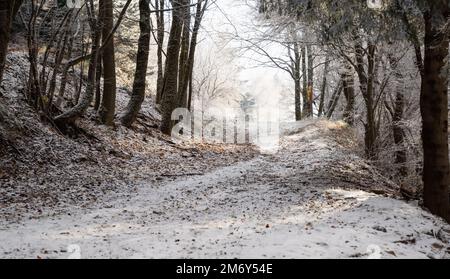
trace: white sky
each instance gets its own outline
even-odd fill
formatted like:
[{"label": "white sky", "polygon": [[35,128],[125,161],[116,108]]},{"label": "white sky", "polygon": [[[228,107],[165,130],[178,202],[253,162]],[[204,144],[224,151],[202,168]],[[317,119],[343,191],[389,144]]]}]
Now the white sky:
[{"label": "white sky", "polygon": [[[282,92],[290,92],[292,87],[290,77],[284,71],[263,66],[249,58],[250,57],[256,60],[263,60],[265,57],[254,57],[251,52],[244,53],[244,57],[239,57],[234,53],[235,49],[240,43],[236,41],[229,42],[230,33],[247,34],[247,36],[252,36],[251,26],[257,21],[258,15],[257,11],[249,5],[253,3],[252,0],[217,0],[215,4],[206,12],[203,24],[202,36],[198,54],[200,56],[204,53],[210,53],[215,57],[213,58],[220,67],[232,67],[237,74],[235,84],[236,94],[243,93],[241,94],[249,93],[254,96],[260,111],[272,111],[280,107],[280,100],[287,98],[282,96]],[[285,49],[279,49],[275,48],[270,51],[278,51],[283,54]],[[282,115],[283,119],[287,117]]]}]

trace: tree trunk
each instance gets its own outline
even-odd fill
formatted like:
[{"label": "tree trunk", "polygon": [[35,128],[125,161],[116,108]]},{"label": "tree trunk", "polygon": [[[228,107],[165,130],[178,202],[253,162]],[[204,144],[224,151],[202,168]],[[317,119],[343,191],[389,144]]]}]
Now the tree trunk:
[{"label": "tree trunk", "polygon": [[[209,1],[205,0],[202,7],[202,2],[197,2],[196,14],[192,34],[192,36],[189,48],[189,54],[187,62],[187,69],[183,78],[183,85],[181,89],[182,94],[181,95],[181,100],[180,107],[186,107],[190,110],[192,98],[192,89],[191,91],[193,73],[197,43],[197,39],[202,20]],[[187,92],[189,88],[189,93]]]},{"label": "tree trunk", "polygon": [[295,87],[294,85],[295,93],[295,115],[296,121],[298,121],[302,120],[302,116],[301,97],[302,93],[301,84],[301,67],[300,69],[301,61],[301,55],[299,49],[298,43],[294,41],[294,65],[293,69],[294,73],[293,72]]},{"label": "tree trunk", "polygon": [[448,1],[444,0],[434,1],[428,1],[431,10],[424,14],[425,26],[425,44],[424,73],[421,90],[421,111],[423,124],[422,137],[424,156],[424,168],[423,172],[424,194],[424,204],[432,213],[442,217],[450,222],[449,177],[448,121],[448,63],[449,41],[447,34],[441,31],[443,25],[439,18],[448,19],[450,14]]},{"label": "tree trunk", "polygon": [[354,79],[354,73],[351,68],[352,67],[347,65],[346,70],[346,71],[342,76],[344,94],[347,103],[345,109],[343,116],[345,122],[347,122],[350,126],[354,125],[354,112],[355,100]]},{"label": "tree trunk", "polygon": [[306,52],[306,48],[305,46],[301,46],[301,54],[302,74],[303,87],[302,90],[302,98],[303,102],[302,117],[306,118],[310,116],[308,101],[308,86],[307,73]]},{"label": "tree trunk", "polygon": [[172,3],[173,12],[172,20],[172,24],[168,42],[166,64],[164,78],[164,83],[162,95],[162,119],[161,130],[165,135],[170,135],[173,125],[171,118],[172,113],[177,104],[178,82],[179,58],[181,43],[181,37],[183,22],[182,15],[183,17],[183,5],[189,4],[188,0],[173,0]]},{"label": "tree trunk", "polygon": [[328,119],[331,119],[335,110],[336,107],[339,99],[342,93],[343,89],[343,79],[339,80],[338,84],[333,93],[330,101],[327,108],[327,114],[326,114]]},{"label": "tree trunk", "polygon": [[140,18],[140,36],[138,44],[138,49],[134,81],[132,95],[125,112],[121,120],[123,126],[130,127],[134,123],[141,108],[141,106],[145,98],[146,80],[150,46],[151,24],[149,0],[139,0]]},{"label": "tree trunk", "polygon": [[164,72],[163,55],[163,49],[165,33],[164,15],[164,11],[162,11],[164,8],[164,0],[155,0],[155,6],[157,10],[162,10],[156,13],[157,27],[157,57],[158,63],[157,61],[158,66],[157,75],[157,83],[156,104],[160,104],[161,100],[164,80],[164,75],[163,77]]},{"label": "tree trunk", "polygon": [[[375,63],[375,53],[376,47],[372,44],[369,43],[367,51],[363,47],[358,34],[355,38],[356,71],[359,77],[360,89],[364,99],[366,110],[366,123],[364,123],[365,131],[365,149],[366,157],[370,159],[376,159],[376,148],[375,146],[378,134],[375,119],[375,111],[374,88],[373,84]],[[367,52],[368,67],[367,72],[365,71],[364,55]]]},{"label": "tree trunk", "polygon": [[[191,21],[190,8],[189,6],[185,6],[182,13],[183,15],[183,26],[181,46],[180,56],[179,75],[178,100],[178,107],[186,108],[187,100],[187,93],[189,74],[189,66],[188,61],[190,49],[190,42],[191,40],[190,35]],[[196,5],[198,5],[202,2],[200,2]]]},{"label": "tree trunk", "polygon": [[0,0],[0,85],[3,77],[3,73],[5,65],[7,53],[11,26],[13,18],[15,14],[20,6],[22,1]]},{"label": "tree trunk", "polygon": [[395,163],[398,168],[398,174],[402,177],[407,176],[408,170],[406,166],[407,159],[407,155],[404,144],[404,132],[402,126],[403,117],[405,104],[405,100],[403,92],[404,88],[403,75],[401,71],[398,66],[399,59],[395,58],[393,54],[388,55],[389,62],[395,78],[395,98],[394,109],[392,109],[392,128],[394,143],[396,147],[395,156]]},{"label": "tree trunk", "polygon": [[96,21],[94,25],[96,27],[91,32],[92,39],[91,54],[89,62],[89,65],[86,89],[84,93],[81,97],[79,101],[73,108],[66,112],[58,116],[54,119],[56,125],[58,125],[61,129],[65,130],[67,124],[73,122],[78,118],[81,117],[88,108],[92,101],[92,100],[96,86],[96,78],[97,64],[100,46],[101,36],[101,27],[98,22],[98,20],[94,20]]},{"label": "tree trunk", "polygon": [[102,41],[105,46],[102,52],[102,66],[104,80],[102,102],[101,107],[99,112],[102,123],[109,126],[113,125],[114,121],[116,102],[116,76],[115,55],[114,38],[108,39],[108,35],[112,32],[114,25],[113,4],[112,0],[100,0],[100,11],[102,26]]},{"label": "tree trunk", "polygon": [[101,78],[103,74],[103,70],[102,55],[98,55],[97,65],[96,72],[96,86],[94,100],[94,109],[95,111],[99,111],[100,108],[102,95]]},{"label": "tree trunk", "polygon": [[313,56],[312,47],[311,45],[307,45],[308,68],[308,85],[307,90],[308,94],[308,112],[310,117],[314,117],[313,103],[314,105],[314,63],[313,65],[314,60]]},{"label": "tree trunk", "polygon": [[320,98],[318,112],[318,117],[322,117],[322,116],[324,113],[325,100],[327,89],[327,80],[329,65],[329,59],[328,54],[325,58],[325,63],[323,73],[322,85]]}]

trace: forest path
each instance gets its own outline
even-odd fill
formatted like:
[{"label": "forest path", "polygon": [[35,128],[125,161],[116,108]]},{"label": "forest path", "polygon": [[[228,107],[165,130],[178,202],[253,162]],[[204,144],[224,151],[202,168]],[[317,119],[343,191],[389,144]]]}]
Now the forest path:
[{"label": "forest path", "polygon": [[341,125],[323,121],[299,125],[295,131],[283,139],[281,149],[277,154],[263,155],[255,159],[215,170],[204,175],[181,177],[155,185],[143,184],[137,195],[113,200],[101,209],[74,209],[72,214],[25,221],[17,224],[0,224],[0,257],[53,258],[79,257],[84,258],[271,258],[338,258],[361,257],[406,258],[449,257],[449,226],[417,206],[389,197],[391,184],[374,171],[357,156],[350,153],[351,135]]}]

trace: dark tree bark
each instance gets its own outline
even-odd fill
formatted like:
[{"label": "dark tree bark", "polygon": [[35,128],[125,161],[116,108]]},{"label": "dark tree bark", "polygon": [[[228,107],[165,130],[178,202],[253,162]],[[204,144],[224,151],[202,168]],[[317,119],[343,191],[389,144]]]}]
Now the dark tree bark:
[{"label": "dark tree bark", "polygon": [[307,98],[308,108],[308,112],[310,117],[313,117],[314,115],[313,107],[314,99],[314,59],[311,45],[307,45],[308,68],[308,83],[307,92],[308,100]]},{"label": "dark tree bark", "polygon": [[392,118],[392,130],[394,142],[396,146],[395,157],[395,163],[398,167],[398,173],[401,177],[405,177],[408,173],[408,169],[406,165],[407,159],[407,155],[404,144],[404,133],[402,125],[403,118],[405,105],[405,100],[403,92],[404,88],[403,78],[404,78],[401,70],[398,66],[399,59],[396,59],[393,54],[389,54],[388,57],[395,81],[396,86],[395,91],[395,95],[394,108],[390,109]]},{"label": "dark tree bark", "polygon": [[23,1],[21,0],[0,0],[0,85],[3,77],[3,73],[5,65],[10,35],[11,24]]},{"label": "dark tree bark", "polygon": [[183,15],[183,27],[181,44],[179,72],[178,102],[178,107],[186,107],[187,101],[187,93],[189,74],[189,65],[188,59],[190,50],[191,32],[190,27],[191,29],[191,23],[190,6],[185,6],[182,13]]},{"label": "dark tree bark", "polygon": [[158,105],[161,101],[163,84],[164,80],[163,73],[164,75],[163,53],[163,49],[165,33],[164,13],[163,8],[164,10],[164,0],[155,0],[155,8],[160,11],[156,13],[157,29],[157,57],[158,63],[157,61],[158,66],[157,75],[157,85],[156,102]]},{"label": "dark tree bark", "polygon": [[112,0],[100,0],[100,11],[102,27],[102,43],[104,44],[104,48],[102,52],[102,66],[104,80],[102,101],[99,113],[102,123],[111,126],[114,122],[116,103],[116,76],[115,55],[114,38],[108,40],[108,35],[112,32],[114,27],[113,4]]},{"label": "dark tree bark", "polygon": [[[71,109],[54,118],[55,123],[63,130],[68,123],[74,122],[77,118],[81,117],[88,108],[92,101],[92,100],[96,86],[96,77],[98,57],[102,52],[106,45],[113,37],[115,32],[121,23],[132,0],[127,0],[112,31],[108,34],[104,40],[104,44],[101,46],[102,34],[102,25],[93,12],[90,16],[91,36],[92,40],[91,53],[89,54],[78,57],[71,60],[67,63],[66,67],[71,67],[89,58],[89,65],[87,83],[86,89],[84,93],[80,98],[76,105]],[[93,0],[91,0],[86,2],[88,3],[92,12],[95,10]]]},{"label": "dark tree bark", "polygon": [[343,87],[344,95],[346,99],[346,105],[343,116],[345,122],[347,122],[350,126],[354,125],[354,115],[355,99],[354,78],[353,73],[351,66],[347,65],[345,73],[342,75]]},{"label": "dark tree bark", "polygon": [[[355,40],[356,71],[359,77],[360,89],[364,99],[366,110],[366,122],[364,123],[365,129],[365,149],[366,157],[370,159],[376,159],[376,142],[378,135],[378,133],[375,116],[376,110],[374,96],[374,88],[373,84],[374,80],[375,62],[375,53],[376,49],[375,45],[369,43],[367,50],[364,49],[358,35],[355,35]],[[366,72],[364,60],[365,54],[367,52],[367,59],[368,63],[367,72]]]},{"label": "dark tree bark", "polygon": [[161,102],[162,106],[162,119],[161,130],[165,135],[170,135],[173,125],[171,118],[172,113],[178,103],[177,97],[178,95],[178,83],[179,61],[179,56],[181,45],[181,36],[183,24],[183,5],[189,4],[188,0],[172,0],[173,15],[172,18],[172,24],[168,42],[166,64],[164,78],[164,83]]},{"label": "dark tree bark", "polygon": [[329,65],[330,64],[328,56],[328,54],[325,59],[325,62],[323,72],[322,84],[320,98],[318,112],[318,117],[322,117],[322,116],[324,113],[325,104],[325,100],[327,89],[327,80]]},{"label": "dark tree bark", "polygon": [[336,107],[339,99],[342,93],[344,87],[342,77],[341,79],[338,83],[338,84],[333,93],[327,107],[327,114],[326,112],[327,118],[331,119],[335,110]]},{"label": "dark tree bark", "polygon": [[[182,79],[182,83],[181,92],[180,96],[181,100],[180,106],[186,108],[191,109],[192,93],[192,81],[196,50],[197,44],[197,39],[203,17],[207,7],[209,1],[205,0],[205,1],[197,3],[196,10],[196,14],[193,28],[192,32],[192,36],[189,48],[189,54],[187,62],[187,68]],[[189,88],[189,93],[187,92]]]},{"label": "dark tree bark", "polygon": [[428,1],[429,9],[424,15],[425,25],[425,46],[424,69],[421,92],[421,110],[423,125],[422,137],[424,156],[424,168],[423,172],[424,194],[424,204],[432,213],[442,217],[450,222],[449,177],[448,121],[448,71],[449,39],[447,33],[442,31],[443,23],[450,17],[450,10],[448,0],[432,0]]},{"label": "dark tree bark", "polygon": [[102,55],[98,55],[97,65],[96,72],[96,86],[94,98],[94,110],[97,111],[100,109],[102,94],[101,78],[103,74],[103,68],[102,59]]},{"label": "dark tree bark", "polygon": [[308,101],[308,84],[307,73],[306,48],[305,46],[301,46],[301,55],[302,75],[302,79],[303,83],[302,94],[303,105],[302,114],[302,118],[306,118],[310,116],[309,106]]},{"label": "dark tree bark", "polygon": [[84,93],[80,98],[79,102],[70,110],[58,116],[54,119],[55,124],[59,126],[64,131],[68,123],[73,123],[77,118],[81,117],[88,108],[92,101],[94,93],[96,86],[96,76],[98,60],[100,50],[101,38],[101,31],[102,29],[98,19],[91,18],[91,26],[93,26],[93,30],[91,32],[92,42],[90,59],[89,60],[89,65],[86,89]]},{"label": "dark tree bark", "polygon": [[[195,53],[197,48],[198,32],[200,31],[200,27],[207,7],[208,7],[209,0],[206,0],[202,2],[198,1],[195,15],[194,26],[192,30],[192,35],[191,42],[189,48],[189,55],[187,63],[187,70],[185,74],[183,86],[182,90],[183,92],[182,96],[182,100],[181,107],[187,107],[190,111],[192,99],[192,78],[194,73],[194,69]],[[190,91],[187,93],[188,89]]]},{"label": "dark tree bark", "polygon": [[298,43],[294,41],[293,47],[294,45],[294,58],[293,75],[295,86],[294,85],[295,95],[295,115],[296,121],[298,121],[302,120],[302,116],[301,97],[302,93],[301,84],[301,56]]},{"label": "dark tree bark", "polygon": [[136,65],[132,95],[125,112],[121,120],[122,125],[129,127],[134,123],[141,108],[141,106],[145,98],[146,80],[150,46],[151,24],[149,0],[139,0],[140,18],[140,35],[138,45],[138,49]]}]

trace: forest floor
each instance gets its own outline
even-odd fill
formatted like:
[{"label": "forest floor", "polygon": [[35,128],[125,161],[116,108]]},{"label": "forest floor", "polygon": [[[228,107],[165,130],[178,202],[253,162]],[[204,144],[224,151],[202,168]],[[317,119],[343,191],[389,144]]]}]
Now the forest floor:
[{"label": "forest floor", "polygon": [[[450,258],[450,226],[422,209],[414,202],[409,203],[396,198],[397,187],[355,154],[354,134],[345,124],[320,120],[296,123],[282,138],[280,150],[274,154],[232,155],[233,160],[222,161],[223,166],[207,167],[202,160],[180,161],[178,165],[191,171],[179,176],[166,176],[159,179],[138,179],[139,183],[126,191],[122,191],[81,207],[69,204],[52,215],[30,212],[19,219],[7,214],[9,206],[4,208],[4,218],[0,218],[0,258],[171,258],[430,258]],[[121,184],[127,184],[127,180],[112,175],[111,179],[121,180]],[[188,157],[194,153],[190,149],[178,158]],[[207,157],[221,161],[221,155]]]}]

